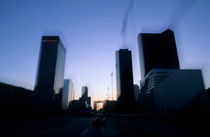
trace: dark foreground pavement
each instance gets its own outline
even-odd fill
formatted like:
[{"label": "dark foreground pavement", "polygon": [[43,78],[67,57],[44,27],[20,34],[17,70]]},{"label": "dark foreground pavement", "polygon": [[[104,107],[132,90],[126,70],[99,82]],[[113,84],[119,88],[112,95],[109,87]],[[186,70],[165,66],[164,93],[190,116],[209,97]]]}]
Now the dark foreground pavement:
[{"label": "dark foreground pavement", "polygon": [[193,124],[193,122],[191,123],[186,122],[180,123],[176,123],[154,119],[147,119],[131,118],[133,119],[127,118],[109,118],[107,122],[107,126],[103,128],[96,128],[92,127],[91,118],[85,117],[40,117],[34,118],[26,118],[10,119],[0,120],[0,137],[13,136],[17,136],[24,137],[22,136],[33,137],[43,136],[48,137],[125,137],[123,136],[132,137],[183,137],[202,137],[204,136],[209,137],[210,133],[209,124],[207,123],[201,123],[197,122]]}]

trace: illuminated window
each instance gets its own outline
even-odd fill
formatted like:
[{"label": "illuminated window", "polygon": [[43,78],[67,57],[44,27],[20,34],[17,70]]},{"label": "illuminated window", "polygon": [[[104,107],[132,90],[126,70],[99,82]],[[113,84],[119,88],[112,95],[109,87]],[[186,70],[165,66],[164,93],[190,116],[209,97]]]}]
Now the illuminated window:
[{"label": "illuminated window", "polygon": [[53,43],[58,41],[56,40],[43,40],[43,42],[50,42]]}]

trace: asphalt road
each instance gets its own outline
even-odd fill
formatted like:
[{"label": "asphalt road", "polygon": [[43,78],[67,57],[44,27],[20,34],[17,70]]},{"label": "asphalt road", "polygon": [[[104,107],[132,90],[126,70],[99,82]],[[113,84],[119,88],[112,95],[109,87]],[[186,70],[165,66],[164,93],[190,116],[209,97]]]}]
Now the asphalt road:
[{"label": "asphalt road", "polygon": [[181,136],[185,137],[200,136],[209,136],[209,128],[198,128],[202,125],[192,126],[192,124],[175,124],[153,120],[132,119],[118,118],[109,118],[107,121],[107,126],[103,128],[99,128],[92,127],[91,118],[85,117],[52,117],[48,118],[44,117],[42,118],[28,118],[18,119],[0,120],[0,136],[4,137],[9,136],[18,136],[37,137],[41,136],[50,137],[127,137],[176,137]]}]

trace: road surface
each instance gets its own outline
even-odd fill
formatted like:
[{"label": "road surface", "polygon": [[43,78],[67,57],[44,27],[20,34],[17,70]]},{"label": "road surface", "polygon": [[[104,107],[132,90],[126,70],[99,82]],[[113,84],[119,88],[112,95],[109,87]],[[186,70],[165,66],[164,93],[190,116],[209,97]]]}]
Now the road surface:
[{"label": "road surface", "polygon": [[184,124],[178,124],[163,122],[156,120],[129,119],[123,118],[109,118],[107,121],[107,126],[103,128],[99,128],[92,127],[91,118],[85,117],[43,117],[41,118],[29,118],[0,120],[0,136],[4,137],[9,136],[18,136],[37,137],[41,136],[50,137],[176,137],[181,136],[185,137],[200,136],[209,136],[209,124],[206,128],[206,124],[202,129],[202,125],[198,125]]}]

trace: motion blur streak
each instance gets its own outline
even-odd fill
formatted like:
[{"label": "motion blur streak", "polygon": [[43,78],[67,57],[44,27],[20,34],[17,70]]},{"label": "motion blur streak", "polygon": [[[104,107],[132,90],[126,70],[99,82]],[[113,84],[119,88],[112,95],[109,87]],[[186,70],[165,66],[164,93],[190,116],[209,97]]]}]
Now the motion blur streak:
[{"label": "motion blur streak", "polygon": [[174,27],[176,27],[177,22],[179,22],[186,14],[193,6],[196,1],[197,0],[180,0],[177,5],[174,11],[169,18],[169,20],[165,23],[168,23],[167,28]]},{"label": "motion blur streak", "polygon": [[123,45],[127,45],[127,37],[126,32],[127,28],[128,20],[129,15],[133,9],[134,5],[134,0],[129,0],[129,1],[128,7],[124,15],[123,20],[121,31],[121,34]]}]

